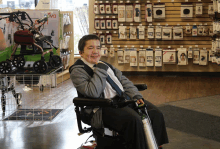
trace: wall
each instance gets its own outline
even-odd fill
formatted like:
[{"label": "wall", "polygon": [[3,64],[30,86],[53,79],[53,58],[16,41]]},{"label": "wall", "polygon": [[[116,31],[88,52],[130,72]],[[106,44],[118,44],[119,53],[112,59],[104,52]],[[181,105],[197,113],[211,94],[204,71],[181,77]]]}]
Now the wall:
[{"label": "wall", "polygon": [[[184,33],[184,39],[181,41],[163,41],[149,40],[146,36],[144,40],[133,40],[127,39],[123,40],[118,38],[118,30],[110,30],[113,34],[113,31],[117,31],[117,33],[113,35],[113,44],[117,51],[117,45],[124,47],[126,44],[128,48],[133,46],[138,49],[142,44],[146,49],[149,45],[153,48],[159,46],[162,48],[166,48],[170,45],[173,48],[179,48],[182,44],[186,49],[190,46],[195,47],[196,44],[200,48],[206,47],[209,51],[211,48],[211,41],[212,39],[208,36],[197,37],[187,36]],[[184,19],[180,18],[181,2],[185,2],[185,0],[175,0],[172,3],[171,0],[161,0],[161,3],[165,3],[166,7],[166,20],[153,20],[152,24],[156,26],[158,22],[163,26],[166,24],[173,26],[177,25],[177,23],[184,27],[188,22],[192,26],[195,22],[198,26],[201,23],[207,23],[210,28],[213,19],[208,15],[208,4],[211,3],[211,0],[202,0],[203,4],[203,16],[199,17],[195,17],[195,3],[199,1],[195,0],[189,0],[189,2],[193,2],[194,7],[193,8],[194,10],[193,19],[189,20]],[[165,71],[182,72],[180,71],[189,72],[220,72],[220,68],[218,65],[208,62],[208,66],[202,66],[193,64],[192,59],[189,59],[189,64],[185,66],[179,66],[176,64],[168,64],[164,65],[160,68],[156,67],[148,67],[142,68],[136,67],[132,67],[128,64],[118,64],[117,59],[117,52],[115,58],[106,57],[102,57],[102,60],[112,64],[122,71]],[[90,25],[89,32],[92,33],[95,31],[94,26],[94,21],[95,15],[93,12],[93,7],[95,0],[89,0],[89,21]],[[141,10],[142,23],[146,28],[145,32],[147,37],[147,27],[149,23],[145,22],[144,18],[145,10],[144,5],[146,1],[141,1]],[[129,26],[131,24],[123,22],[123,25]],[[152,0],[151,3],[157,3],[157,0]],[[132,23],[136,26],[140,23]],[[104,17],[108,15],[97,15]],[[101,31],[107,31],[106,29]],[[130,2],[135,2],[134,0]],[[112,16],[111,14],[107,16]],[[109,45],[106,46],[109,47]],[[102,30],[97,30],[100,31]],[[117,19],[117,15],[116,16]]]}]

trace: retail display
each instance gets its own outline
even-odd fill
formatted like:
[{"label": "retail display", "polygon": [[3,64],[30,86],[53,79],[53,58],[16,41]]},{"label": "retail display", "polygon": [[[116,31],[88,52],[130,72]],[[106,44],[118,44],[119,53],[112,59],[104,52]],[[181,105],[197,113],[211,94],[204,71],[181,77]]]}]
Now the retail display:
[{"label": "retail display", "polygon": [[[10,21],[18,24],[17,29],[17,30],[14,34],[14,41],[15,43],[12,49],[12,53],[10,58],[8,60],[0,62],[0,73],[8,74],[12,71],[12,67],[11,62],[16,69],[21,69],[24,67],[25,63],[26,62],[24,57],[25,55],[29,55],[40,54],[42,59],[35,62],[34,61],[33,68],[36,73],[44,73],[47,71],[48,67],[47,63],[45,61],[44,55],[48,53],[50,53],[50,58],[49,62],[52,68],[60,67],[62,63],[61,60],[60,56],[56,55],[53,54],[53,48],[57,50],[58,48],[55,44],[57,45],[57,43],[54,44],[51,36],[45,36],[48,34],[43,32],[41,28],[48,20],[48,14],[47,16],[37,20],[35,24],[27,12],[23,11],[16,11],[18,12],[6,13],[0,13],[0,17],[1,16],[7,15],[3,19],[9,18]],[[19,44],[21,47],[20,53],[18,56],[17,48],[18,50]],[[27,46],[31,46],[32,50],[27,50]],[[43,46],[45,42],[47,46]],[[49,50],[47,49],[49,46]],[[25,23],[28,22],[29,24]]]},{"label": "retail display", "polygon": [[148,22],[152,22],[152,3],[146,3],[145,6],[145,20]]},{"label": "retail display", "polygon": [[[103,1],[95,2],[94,11],[97,15],[95,18],[95,29],[99,30],[100,29],[107,30],[106,33],[100,34],[100,38],[101,44],[109,44],[110,49],[109,54],[110,57],[114,57],[114,53],[115,49],[111,46],[112,42],[112,37],[114,34],[114,40],[120,39],[127,42],[129,47],[134,41],[136,45],[141,44],[145,38],[145,30],[146,26],[135,22],[143,23],[142,18],[147,22],[154,22],[155,27],[151,24],[148,25],[147,30],[147,39],[145,46],[150,42],[154,47],[157,43],[161,46],[161,42],[165,44],[170,42],[162,40],[172,40],[172,44],[175,48],[166,48],[162,50],[161,48],[155,48],[155,53],[152,47],[146,49],[140,48],[138,53],[136,48],[121,48],[117,49],[118,63],[130,63],[130,66],[137,66],[137,62],[140,67],[153,66],[160,67],[164,64],[169,64],[188,65],[188,58],[193,58],[193,64],[207,65],[208,55],[204,61],[201,60],[201,52],[205,53],[204,50],[199,51],[187,45],[192,45],[191,40],[197,42],[203,38],[208,40],[208,37],[201,37],[220,33],[220,23],[216,18],[214,23],[213,21],[213,26],[208,25],[207,23],[201,24],[198,18],[195,20],[189,20],[189,24],[186,19],[195,19],[193,15],[205,17],[203,11],[208,8],[208,14],[213,15],[216,7],[218,12],[218,1],[213,0],[213,3],[207,3],[207,6],[198,0],[198,2],[174,2],[173,6],[178,7],[180,12],[179,14],[181,18],[171,18],[171,16],[176,14],[170,12],[171,4],[166,4],[159,1],[157,3],[148,1],[147,2],[137,1]],[[183,44],[188,46],[185,48],[181,47],[176,49],[180,42],[174,40],[184,40]],[[181,21],[175,23],[181,23],[174,26],[173,23],[175,19],[181,19]],[[110,31],[113,29],[118,29],[118,38],[116,39],[116,31]],[[213,57],[214,51],[209,53],[209,57]],[[166,14],[168,13],[166,21],[158,20],[166,18]],[[141,15],[141,10],[145,10],[145,14]],[[198,27],[195,23],[193,25],[192,21],[198,23]],[[217,63],[218,56],[214,61]],[[120,21],[125,23],[119,25]],[[172,26],[167,24],[169,21]],[[166,5],[168,10],[166,13]],[[208,24],[211,21],[207,20]],[[139,58],[137,60],[137,53]],[[127,34],[128,30],[130,34]],[[191,37],[195,37],[195,40]]]},{"label": "retail display", "polygon": [[158,45],[156,49],[155,47],[155,66],[158,67],[162,67],[162,61],[163,63],[162,58],[162,50]]},{"label": "retail display", "polygon": [[209,29],[206,22],[205,24],[204,22],[203,31],[203,36],[207,36],[209,33]]},{"label": "retail display", "polygon": [[106,29],[106,22],[105,18],[101,17],[100,22],[100,29]]},{"label": "retail display", "polygon": [[112,29],[112,19],[110,18],[108,17],[110,16],[106,16],[106,29]]},{"label": "retail display", "polygon": [[115,57],[115,49],[112,44],[110,47],[109,55],[111,58]]},{"label": "retail display", "polygon": [[118,22],[125,22],[126,19],[125,14],[125,4],[121,3],[119,4],[118,5]]},{"label": "retail display", "polygon": [[99,3],[99,8],[100,14],[105,14],[106,13],[105,2],[104,4],[101,0]]},{"label": "retail display", "polygon": [[105,47],[105,45],[102,45],[101,50],[101,56],[108,57],[108,49],[109,48]]},{"label": "retail display", "polygon": [[113,1],[112,8],[113,15],[114,14],[118,14],[118,3],[115,2],[117,1]]},{"label": "retail display", "polygon": [[169,45],[167,49],[163,49],[163,63],[166,64],[176,64],[177,60],[176,62],[176,50],[172,48],[171,48]]},{"label": "retail display", "polygon": [[68,14],[64,14],[63,17],[63,25],[67,25],[71,24],[70,17]]},{"label": "retail display", "polygon": [[153,59],[153,48],[149,47],[146,49],[146,66],[154,66]]},{"label": "retail display", "polygon": [[101,44],[105,44],[105,33],[102,33],[101,31],[100,38],[100,42]]},{"label": "retail display", "polygon": [[94,23],[94,28],[96,29],[100,29],[100,18],[96,17],[95,16]]},{"label": "retail display", "polygon": [[162,40],[171,40],[172,38],[172,27],[170,26],[164,26],[162,29]]},{"label": "retail display", "polygon": [[125,48],[124,51],[124,63],[130,63],[130,49],[129,48]]},{"label": "retail display", "polygon": [[208,63],[207,57],[208,59],[208,57],[206,48],[202,48],[204,49],[200,50],[200,56],[199,65],[207,65]]},{"label": "retail display", "polygon": [[60,43],[61,43],[61,48],[64,49],[68,49],[69,48],[69,44],[70,36],[68,35],[64,35],[63,37],[63,41],[62,39]]},{"label": "retail display", "polygon": [[214,15],[214,8],[213,3],[211,3],[207,6],[209,6],[208,9],[208,14],[210,15]]},{"label": "retail display", "polygon": [[151,23],[148,27],[148,39],[154,39],[154,25],[153,27]]},{"label": "retail display", "polygon": [[131,48],[130,51],[130,66],[137,66],[137,49],[135,48]]},{"label": "retail display", "polygon": [[146,67],[146,49],[139,49],[139,67]]},{"label": "retail display", "polygon": [[137,37],[137,30],[135,26],[130,26],[130,30],[129,35],[130,39],[136,39]]},{"label": "retail display", "polygon": [[122,25],[120,25],[119,28],[119,39],[127,39],[127,27]]},{"label": "retail display", "polygon": [[138,27],[137,25],[137,38],[140,39],[145,39],[145,27],[144,25],[143,27],[141,23]]},{"label": "retail display", "polygon": [[194,24],[192,28],[192,36],[197,36],[198,34],[198,32],[196,24]]},{"label": "retail display", "polygon": [[[209,31],[209,36],[213,36],[214,35],[213,32],[213,26],[214,25],[210,26]],[[212,22],[212,24],[213,24],[213,23]]]},{"label": "retail display", "polygon": [[137,0],[136,3],[134,5],[134,15],[133,13],[134,18],[134,22],[141,22],[141,5],[140,2],[139,4]]},{"label": "retail display", "polygon": [[155,37],[157,40],[161,40],[162,38],[162,26],[157,25],[155,31]]},{"label": "retail display", "polygon": [[188,63],[187,49],[182,47],[181,48],[177,48],[178,54],[177,53],[178,60],[177,58],[178,62],[178,65],[187,65]]},{"label": "retail display", "polygon": [[154,19],[165,19],[165,3],[154,3],[153,9],[154,15]]},{"label": "retail display", "polygon": [[111,33],[108,31],[106,31],[106,44],[112,44],[112,33]]},{"label": "retail display", "polygon": [[200,24],[197,29],[197,33],[198,31],[197,35],[202,36],[203,35],[204,27],[202,24]]},{"label": "retail display", "polygon": [[114,17],[116,16],[112,16],[112,29],[118,29],[118,19],[116,18]]},{"label": "retail display", "polygon": [[185,28],[185,34],[189,34],[187,35],[192,34],[192,29],[190,25],[188,24]]},{"label": "retail display", "polygon": [[94,9],[94,13],[97,14],[101,13],[100,12],[99,9],[99,5],[97,1],[95,1],[93,9]]},{"label": "retail display", "polygon": [[181,17],[184,18],[191,18],[192,20],[193,16],[193,4],[191,3],[181,3]]},{"label": "retail display", "polygon": [[122,48],[118,48],[117,52],[118,60],[118,64],[123,64],[124,62],[124,52]]},{"label": "retail display", "polygon": [[134,18],[133,14],[134,8],[132,3],[126,3],[125,7],[126,5],[126,19],[125,17],[126,22],[133,22]]},{"label": "retail display", "polygon": [[178,26],[173,27],[173,40],[183,40],[183,27],[178,25]]},{"label": "retail display", "polygon": [[110,3],[108,2],[110,1],[106,1],[105,6],[106,10],[106,14],[112,14],[112,8]]},{"label": "retail display", "polygon": [[195,46],[194,50],[193,51],[193,64],[199,64],[200,56],[200,52],[198,46]]},{"label": "retail display", "polygon": [[196,6],[195,15],[200,16],[203,14],[203,3],[196,3]]},{"label": "retail display", "polygon": [[192,46],[189,46],[188,51],[188,58],[193,58],[193,51]]}]

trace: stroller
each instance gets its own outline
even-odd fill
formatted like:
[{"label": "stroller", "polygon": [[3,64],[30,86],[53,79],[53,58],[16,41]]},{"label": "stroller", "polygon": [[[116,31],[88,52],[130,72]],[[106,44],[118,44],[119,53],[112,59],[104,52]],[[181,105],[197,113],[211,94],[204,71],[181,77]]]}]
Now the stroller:
[{"label": "stroller", "polygon": [[[5,13],[0,13],[0,16],[5,15],[10,15],[1,19],[0,17],[0,21],[2,19],[8,18],[10,22],[14,22],[18,24],[17,30],[14,34],[14,40],[15,44],[13,47],[11,57],[5,61],[0,62],[0,73],[3,74],[7,74],[12,72],[12,65],[18,69],[22,69],[25,65],[25,60],[24,55],[30,55],[41,54],[41,59],[33,63],[33,68],[36,73],[45,73],[48,69],[48,65],[45,61],[44,55],[48,53],[50,53],[49,64],[52,68],[56,68],[62,65],[61,59],[59,55],[55,55],[54,56],[52,47],[56,49],[57,50],[58,48],[53,45],[50,39],[50,36],[45,36],[41,33],[41,29],[40,28],[47,22],[48,18],[46,15],[43,19],[36,20],[34,24],[32,20],[30,17],[27,13],[22,11],[17,11],[19,12]],[[43,44],[44,42],[50,45],[50,49],[45,49],[43,48]],[[15,54],[19,45],[21,45],[21,48],[19,56]],[[27,46],[32,48],[33,49],[28,51]],[[31,22],[28,24],[26,22]],[[27,21],[24,23],[24,21],[25,20]]]},{"label": "stroller", "polygon": [[3,113],[5,113],[6,102],[6,98],[5,93],[9,93],[7,92],[12,91],[12,93],[15,99],[18,106],[20,106],[22,102],[21,100],[22,94],[20,93],[16,93],[14,86],[14,83],[11,82],[11,78],[8,76],[6,76],[2,77],[1,75],[0,80],[0,89],[2,92],[1,101],[1,105]]}]

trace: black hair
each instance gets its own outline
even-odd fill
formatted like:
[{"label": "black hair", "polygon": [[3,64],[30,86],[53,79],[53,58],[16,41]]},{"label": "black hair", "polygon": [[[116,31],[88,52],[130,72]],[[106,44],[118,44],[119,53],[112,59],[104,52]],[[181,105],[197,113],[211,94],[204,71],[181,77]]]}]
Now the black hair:
[{"label": "black hair", "polygon": [[99,40],[100,42],[100,39],[97,35],[91,34],[87,35],[84,35],[79,41],[78,46],[78,50],[82,52],[83,52],[84,48],[86,44],[86,41],[91,40]]}]

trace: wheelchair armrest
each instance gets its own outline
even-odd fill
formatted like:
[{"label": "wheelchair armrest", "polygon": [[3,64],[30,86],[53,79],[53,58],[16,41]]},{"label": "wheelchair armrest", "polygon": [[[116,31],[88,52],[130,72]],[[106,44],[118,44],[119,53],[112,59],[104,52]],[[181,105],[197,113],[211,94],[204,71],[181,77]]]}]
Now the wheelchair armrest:
[{"label": "wheelchair armrest", "polygon": [[111,100],[113,99],[104,99],[98,98],[100,99],[92,98],[83,98],[77,97],[73,99],[73,103],[78,106],[94,106],[107,107],[111,106],[113,101]]},{"label": "wheelchair armrest", "polygon": [[147,85],[143,83],[144,84],[134,84],[134,87],[135,85],[138,89],[138,91],[142,91],[147,89]]}]

